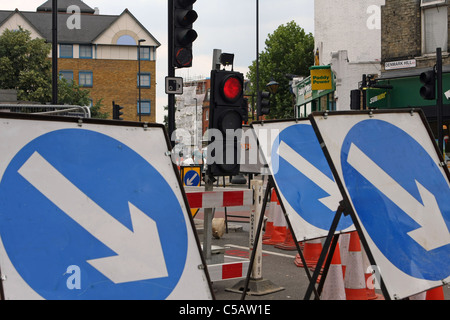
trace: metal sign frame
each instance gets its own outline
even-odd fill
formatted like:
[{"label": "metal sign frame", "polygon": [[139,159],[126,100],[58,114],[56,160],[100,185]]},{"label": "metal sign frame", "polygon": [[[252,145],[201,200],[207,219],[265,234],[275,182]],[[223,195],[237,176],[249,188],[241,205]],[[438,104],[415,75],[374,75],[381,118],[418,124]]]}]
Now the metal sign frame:
[{"label": "metal sign frame", "polygon": [[[117,121],[81,118],[50,116],[9,113],[0,113],[0,123],[7,125],[16,120],[27,125],[28,120],[30,125],[42,123],[44,126],[48,124],[52,129],[52,126],[58,127],[65,129],[65,124],[69,128],[81,128],[89,130],[100,127],[106,130],[114,130],[115,127],[121,127],[126,131],[130,131],[126,128],[133,128],[137,129],[141,128],[145,131],[149,130],[160,130],[165,141],[161,142],[161,148],[166,150],[164,155],[172,163],[169,171],[173,171],[174,176],[170,179],[176,181],[176,186],[170,185],[169,187],[174,191],[174,196],[178,198],[180,207],[184,216],[183,220],[186,224],[187,240],[192,242],[186,244],[187,250],[187,260],[191,259],[200,261],[201,265],[190,266],[190,269],[201,270],[196,272],[201,272],[198,276],[208,283],[203,284],[208,291],[203,294],[211,299],[215,299],[214,292],[212,288],[206,262],[201,252],[201,245],[195,228],[195,224],[192,216],[188,213],[190,208],[188,200],[183,188],[177,166],[171,161],[170,156],[171,145],[168,134],[164,125],[124,121]],[[4,299],[11,294],[5,295],[5,287],[0,280],[1,299]],[[0,262],[7,262],[14,266],[7,256],[0,257]],[[186,266],[179,278],[182,280],[187,268]],[[5,172],[0,172],[0,184],[3,179]],[[186,292],[185,297],[191,299],[190,292]],[[42,130],[44,133],[47,129],[49,133],[53,131],[46,128]],[[20,298],[20,293],[15,292],[15,296]],[[185,285],[191,281],[184,279]],[[180,299],[180,293],[178,289],[177,296]],[[17,273],[20,282],[21,275]],[[18,150],[24,146],[21,144]],[[176,290],[178,285],[173,288]],[[36,135],[35,139],[40,136]],[[169,300],[171,294],[168,295]],[[13,154],[8,156],[15,156]]]}]

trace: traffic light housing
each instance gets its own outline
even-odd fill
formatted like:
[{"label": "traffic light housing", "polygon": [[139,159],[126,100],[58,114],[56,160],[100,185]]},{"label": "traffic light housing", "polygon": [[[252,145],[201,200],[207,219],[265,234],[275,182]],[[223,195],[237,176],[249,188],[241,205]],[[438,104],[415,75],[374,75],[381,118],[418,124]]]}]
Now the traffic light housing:
[{"label": "traffic light housing", "polygon": [[420,93],[421,97],[427,100],[435,100],[436,98],[436,77],[435,72],[434,70],[430,70],[425,72],[421,73],[420,77],[420,81],[424,84],[423,85],[420,89]]},{"label": "traffic light housing", "polygon": [[270,112],[270,93],[265,91],[261,91],[260,93],[259,91],[258,97],[260,104],[260,114],[257,116],[268,115]]},{"label": "traffic light housing", "polygon": [[193,5],[197,0],[173,0],[173,22],[172,29],[173,27],[172,55],[173,59],[172,64],[174,68],[184,68],[191,67],[193,58],[192,43],[196,40],[198,36],[197,32],[193,28],[193,23],[197,20],[198,16],[197,12],[193,9]]},{"label": "traffic light housing", "polygon": [[123,114],[123,112],[121,111],[123,108],[122,106],[118,105],[116,105],[113,101],[113,119],[116,120],[123,120],[123,118],[121,117]]},{"label": "traffic light housing", "polygon": [[[214,176],[237,175],[240,169],[239,161],[240,155],[240,137],[241,131],[236,131],[242,128],[242,123],[248,120],[248,106],[247,101],[244,97],[244,78],[243,74],[235,71],[217,70],[212,70],[211,75],[210,119],[209,128],[220,130],[221,137],[214,136],[215,147],[211,151],[209,147],[207,151],[212,153],[207,156],[216,160],[215,162],[209,164],[209,173]],[[217,139],[223,139],[218,142]],[[221,150],[224,153],[220,154]]]}]

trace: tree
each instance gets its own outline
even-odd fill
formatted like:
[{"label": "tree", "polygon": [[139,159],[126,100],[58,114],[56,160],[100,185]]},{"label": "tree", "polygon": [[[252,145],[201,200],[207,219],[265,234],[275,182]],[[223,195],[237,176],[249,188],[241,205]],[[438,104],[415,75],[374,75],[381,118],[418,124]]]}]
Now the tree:
[{"label": "tree", "polygon": [[[51,59],[48,58],[51,50],[51,45],[43,39],[31,39],[31,32],[20,27],[18,30],[5,30],[0,37],[0,88],[5,89],[16,89],[19,100],[36,102],[44,104],[52,101],[52,68]],[[90,91],[82,88],[72,81],[69,82],[61,78],[58,81],[58,100],[59,104],[64,104],[85,106],[90,105]],[[91,116],[94,118],[108,118],[108,113],[101,113],[99,109],[102,104],[100,100],[95,103],[91,110]]]},{"label": "tree", "polygon": [[51,101],[51,88],[48,77],[51,79],[51,62],[48,58],[51,49],[50,44],[46,43],[44,39],[31,39],[31,32],[20,28],[17,30],[5,30],[0,37],[0,88],[7,89],[16,89],[20,100],[43,102]]},{"label": "tree", "polygon": [[[293,97],[289,83],[290,79],[288,75],[309,76],[309,67],[314,64],[314,39],[311,33],[307,33],[293,21],[284,25],[279,26],[272,34],[269,34],[265,42],[266,47],[264,51],[260,53],[259,72],[259,87],[260,91],[266,90],[266,84],[272,80],[276,81],[280,84],[278,92],[271,97],[271,104],[270,113],[266,118],[277,119],[294,118]],[[255,60],[250,67],[247,76],[251,83],[250,87],[251,93],[256,94],[256,62]]]}]

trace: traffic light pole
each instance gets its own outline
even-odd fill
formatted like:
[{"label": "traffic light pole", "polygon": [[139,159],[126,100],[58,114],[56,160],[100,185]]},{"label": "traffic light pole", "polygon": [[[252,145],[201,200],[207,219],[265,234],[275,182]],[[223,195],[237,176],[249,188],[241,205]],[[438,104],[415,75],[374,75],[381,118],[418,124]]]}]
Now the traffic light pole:
[{"label": "traffic light pole", "polygon": [[[172,46],[173,40],[174,35],[173,34],[173,12],[174,0],[168,0],[168,42],[169,46],[168,55],[168,77],[175,77],[175,68],[173,65],[173,54],[174,54]],[[168,95],[168,131],[169,137],[172,147],[174,147],[176,141],[172,141],[172,135],[175,130],[175,95],[170,93]]]},{"label": "traffic light pole", "polygon": [[442,77],[442,55],[441,48],[437,48],[436,53],[437,61],[436,65],[437,85],[437,109],[438,143],[439,149],[442,155],[443,153],[443,100]]}]

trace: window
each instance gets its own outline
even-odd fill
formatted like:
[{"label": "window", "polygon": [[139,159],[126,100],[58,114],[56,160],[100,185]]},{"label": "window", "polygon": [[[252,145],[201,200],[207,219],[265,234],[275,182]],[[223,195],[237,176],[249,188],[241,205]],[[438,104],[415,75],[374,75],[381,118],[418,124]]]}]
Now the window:
[{"label": "window", "polygon": [[69,83],[73,82],[73,71],[63,71],[63,70],[59,72],[60,78],[60,79],[64,79]]},{"label": "window", "polygon": [[119,37],[117,41],[117,45],[137,45],[136,41],[132,36],[128,35],[123,35]]},{"label": "window", "polygon": [[421,0],[421,7],[429,6],[434,5],[442,4],[446,3],[446,0]]},{"label": "window", "polygon": [[[150,73],[141,73],[140,80],[140,87],[143,88],[150,88],[151,82],[150,83],[151,78]],[[138,77],[137,81],[138,81],[137,85],[139,88],[139,74]]]},{"label": "window", "polygon": [[140,59],[143,60],[150,60],[150,47],[141,47],[140,50]]},{"label": "window", "polygon": [[437,48],[441,47],[444,52],[448,51],[448,13],[447,6],[423,6],[422,11],[422,53],[425,54],[435,53]]},{"label": "window", "polygon": [[60,47],[60,58],[73,58],[73,45],[71,44],[61,44]]},{"label": "window", "polygon": [[79,57],[82,59],[92,59],[92,46],[90,45],[80,45],[79,48]]},{"label": "window", "polygon": [[80,71],[79,74],[79,86],[84,87],[92,87],[93,85],[93,73],[90,71]]},{"label": "window", "polygon": [[[141,100],[141,114],[148,115],[152,114],[151,113],[151,101],[149,100]],[[137,103],[137,113],[139,116],[139,100]]]}]

